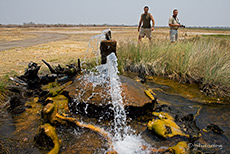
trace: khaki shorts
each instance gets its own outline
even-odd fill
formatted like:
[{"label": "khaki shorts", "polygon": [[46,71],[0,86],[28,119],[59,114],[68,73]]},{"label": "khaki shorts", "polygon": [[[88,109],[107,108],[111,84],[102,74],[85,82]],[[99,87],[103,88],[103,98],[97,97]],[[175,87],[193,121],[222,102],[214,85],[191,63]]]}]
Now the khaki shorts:
[{"label": "khaki shorts", "polygon": [[178,31],[175,29],[170,29],[170,38],[171,42],[174,42],[178,40]]},{"label": "khaki shorts", "polygon": [[141,28],[139,35],[141,37],[147,36],[145,37],[150,38],[152,37],[152,29],[150,28]]}]

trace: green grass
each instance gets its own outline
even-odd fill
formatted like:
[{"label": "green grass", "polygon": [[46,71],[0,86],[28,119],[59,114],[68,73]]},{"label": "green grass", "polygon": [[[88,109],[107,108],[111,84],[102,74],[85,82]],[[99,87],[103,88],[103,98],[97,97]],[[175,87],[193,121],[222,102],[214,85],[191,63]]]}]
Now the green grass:
[{"label": "green grass", "polygon": [[[201,35],[204,37],[210,37],[208,38],[212,37],[217,38],[221,38],[224,39],[222,38],[229,39],[230,39],[230,35],[227,35],[220,34],[216,35]],[[229,41],[229,40],[228,39],[228,41]]]},{"label": "green grass", "polygon": [[15,77],[16,76],[16,72],[12,71],[13,72],[10,72],[1,77],[0,78],[0,94],[2,94],[6,92],[6,88],[8,84],[9,84],[11,80],[10,81],[9,77]]},{"label": "green grass", "polygon": [[0,93],[6,92],[5,91],[5,84],[4,83],[0,81]]},{"label": "green grass", "polygon": [[183,81],[198,82],[202,82],[202,84],[212,84],[220,86],[226,86],[230,87],[230,37],[219,38],[221,37],[196,37],[189,40],[180,41],[176,43],[171,43],[165,40],[154,40],[152,45],[146,44],[138,44],[134,42],[129,42],[121,43],[118,49],[118,58],[121,69],[122,68],[141,73],[148,75],[168,76],[169,77],[178,80]]}]

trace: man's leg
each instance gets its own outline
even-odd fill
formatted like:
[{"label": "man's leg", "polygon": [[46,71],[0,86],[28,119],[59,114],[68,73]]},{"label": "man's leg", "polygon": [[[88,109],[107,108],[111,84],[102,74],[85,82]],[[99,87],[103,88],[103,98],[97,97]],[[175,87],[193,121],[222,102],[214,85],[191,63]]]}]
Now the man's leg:
[{"label": "man's leg", "polygon": [[175,33],[176,35],[175,31],[176,30],[170,29],[170,40],[173,44],[175,41]]},{"label": "man's leg", "polygon": [[140,43],[143,37],[140,35],[139,34],[138,41]]},{"label": "man's leg", "polygon": [[139,33],[138,42],[140,43],[142,38],[145,36],[144,30],[145,29],[141,28]]},{"label": "man's leg", "polygon": [[176,30],[175,39],[177,42],[178,38],[178,31]]},{"label": "man's leg", "polygon": [[151,27],[150,29],[146,29],[146,36],[148,37],[150,45],[152,44],[152,40],[151,42],[152,36],[152,32]]}]

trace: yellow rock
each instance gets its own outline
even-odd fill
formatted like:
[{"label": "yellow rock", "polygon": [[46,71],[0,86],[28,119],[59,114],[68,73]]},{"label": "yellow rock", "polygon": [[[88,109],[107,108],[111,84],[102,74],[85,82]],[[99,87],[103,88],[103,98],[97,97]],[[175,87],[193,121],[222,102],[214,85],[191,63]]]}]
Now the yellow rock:
[{"label": "yellow rock", "polygon": [[147,96],[152,100],[155,100],[156,94],[150,89],[144,91]]},{"label": "yellow rock", "polygon": [[165,137],[163,138],[172,137],[178,135],[188,137],[190,136],[186,134],[181,131],[179,126],[174,122],[174,118],[170,115],[168,113],[160,112],[153,112],[153,115],[157,117],[156,118],[149,122],[147,126],[149,130],[153,130],[154,132],[160,136]]},{"label": "yellow rock", "polygon": [[91,124],[85,124],[78,121],[74,118],[70,117],[65,117],[57,113],[57,106],[54,104],[50,103],[46,105],[43,110],[43,117],[52,124],[62,124],[64,125],[72,123],[73,124],[82,128],[86,128],[98,133],[104,137],[108,142],[111,147],[112,150],[112,141],[110,136],[108,132],[104,131],[102,128],[95,126]]},{"label": "yellow rock", "polygon": [[41,125],[40,129],[44,129],[45,130],[45,134],[52,139],[54,146],[54,148],[47,154],[58,154],[59,152],[61,142],[58,137],[56,133],[56,129],[53,127],[48,123],[47,123],[43,125]]},{"label": "yellow rock", "polygon": [[169,148],[169,152],[170,151],[174,154],[187,154],[188,152],[188,146],[187,142],[183,141],[180,142],[174,146]]},{"label": "yellow rock", "polygon": [[51,122],[51,123],[55,123],[56,121],[57,108],[54,104],[50,103],[46,105],[43,110],[43,118]]},{"label": "yellow rock", "polygon": [[48,84],[43,86],[42,89],[43,90],[48,90],[55,87],[58,87],[60,85],[56,82],[52,82],[48,83]]},{"label": "yellow rock", "polygon": [[50,91],[49,92],[48,96],[53,97],[57,96],[59,93],[60,93],[73,82],[71,81],[68,82],[62,85],[60,85],[56,82],[54,82],[50,83],[42,88],[44,90]]},{"label": "yellow rock", "polygon": [[155,79],[151,76],[147,76],[146,78],[150,80],[151,80]]},{"label": "yellow rock", "polygon": [[61,114],[68,113],[69,111],[68,102],[68,98],[63,95],[58,95],[54,97],[49,97],[46,99],[52,100],[57,107],[58,109],[58,113]]}]

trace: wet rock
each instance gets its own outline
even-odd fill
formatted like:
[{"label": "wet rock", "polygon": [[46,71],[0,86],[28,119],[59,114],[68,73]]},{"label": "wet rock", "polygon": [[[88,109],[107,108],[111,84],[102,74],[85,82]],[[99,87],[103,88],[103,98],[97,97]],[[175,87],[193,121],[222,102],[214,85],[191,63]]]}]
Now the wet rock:
[{"label": "wet rock", "polygon": [[161,105],[156,107],[155,111],[158,112],[163,112],[161,111],[166,112],[170,112],[171,110],[171,109],[168,105],[164,104]]},{"label": "wet rock", "polygon": [[[102,128],[95,126],[91,124],[85,124],[78,121],[74,118],[70,117],[66,117],[61,115],[58,113],[58,109],[57,105],[50,103],[44,107],[44,108],[42,112],[43,118],[48,122],[55,125],[64,125],[73,126],[77,126],[81,128],[86,128],[91,130],[99,134],[105,138],[112,149],[112,141],[108,132],[104,131]],[[49,136],[54,136],[53,131],[50,135],[46,134]],[[50,127],[47,128],[51,129]],[[56,138],[55,140],[57,140]]]},{"label": "wet rock", "polygon": [[207,132],[212,131],[217,134],[223,134],[224,132],[220,127],[214,124],[210,124],[210,126],[209,124],[205,130]]},{"label": "wet rock", "polygon": [[10,91],[9,103],[9,107],[8,109],[11,113],[15,114],[19,114],[25,111],[25,103],[26,101],[25,92],[24,90],[19,88],[20,87],[8,87],[8,88]]},{"label": "wet rock", "polygon": [[62,85],[57,82],[52,82],[47,85],[42,87],[42,91],[43,90],[39,95],[39,102],[44,103],[42,104],[47,104],[46,101],[47,98],[50,97],[54,97],[58,95],[63,92],[64,89],[69,86],[72,82],[73,81],[70,81],[64,84],[62,84]]},{"label": "wet rock", "polygon": [[144,92],[152,101],[156,101],[157,97],[157,95],[150,89],[146,90]]},{"label": "wet rock", "polygon": [[201,135],[200,133],[200,129],[196,124],[195,118],[193,114],[190,114],[186,115],[181,118],[179,117],[181,116],[177,115],[175,116],[175,120],[182,128],[186,133],[190,135],[189,140],[192,144],[193,143],[197,140],[198,140]]},{"label": "wet rock", "polygon": [[165,138],[170,138],[177,135],[182,136],[188,137],[190,136],[182,132],[180,127],[174,122],[174,118],[170,115],[166,113],[162,112],[153,112],[153,114],[155,117],[151,122],[150,120],[147,126],[150,131],[153,131],[158,135]]},{"label": "wet rock", "polygon": [[[76,98],[76,101],[71,103],[70,106],[71,111],[76,112],[74,113],[79,113],[98,118],[100,117],[109,118],[113,116],[114,115],[112,107],[110,95],[109,96],[108,91],[105,87],[101,86],[97,86],[95,87],[90,83],[86,82],[85,84],[81,85],[80,82],[82,81],[77,81],[67,88],[64,90],[69,91],[69,93],[70,97],[75,98]],[[144,93],[145,89],[145,87],[140,83],[135,81],[135,80],[122,76],[120,76],[122,92],[123,100],[123,104],[127,114],[131,117],[136,117],[145,114],[149,114],[153,111],[154,105],[153,101]],[[85,91],[81,94],[81,90]],[[81,95],[81,97],[76,97],[79,95]],[[100,96],[105,95],[104,98]],[[77,91],[74,89],[78,89]]]},{"label": "wet rock", "polygon": [[42,87],[43,92],[44,91],[48,91],[48,94],[46,94],[50,97],[53,97],[58,95],[60,93],[73,82],[71,81],[68,82],[64,84],[59,84],[58,82],[54,82],[50,83],[47,85]]},{"label": "wet rock", "polygon": [[35,141],[35,145],[41,149],[46,150],[51,150],[54,145],[51,138],[47,136],[44,129],[39,129],[39,130],[38,134],[35,135],[34,140]]},{"label": "wet rock", "polygon": [[34,139],[37,144],[41,147],[45,147],[48,148],[53,147],[48,154],[58,154],[59,152],[61,142],[58,137],[56,133],[56,129],[49,124],[47,123],[45,124],[40,126],[39,131],[39,132],[35,137]]},{"label": "wet rock", "polygon": [[25,105],[24,107],[25,103],[25,100],[22,99],[20,95],[14,95],[16,96],[12,96],[9,101],[10,103],[9,111],[14,114],[19,114],[25,111]]},{"label": "wet rock", "polygon": [[188,143],[186,141],[182,141],[178,143],[174,146],[173,147],[169,147],[169,151],[174,154],[184,154],[189,153],[188,150]]},{"label": "wet rock", "polygon": [[45,106],[50,103],[53,103],[53,100],[51,99],[46,98],[46,99],[42,101],[40,100],[37,101],[42,104],[44,106]]},{"label": "wet rock", "polygon": [[146,78],[144,74],[139,74],[138,76],[140,79],[140,81],[143,85],[145,83],[147,79]]},{"label": "wet rock", "polygon": [[187,115],[180,119],[183,121],[191,121],[195,120],[193,114],[189,114]]},{"label": "wet rock", "polygon": [[48,101],[55,103],[53,104],[56,105],[58,109],[58,113],[61,114],[67,114],[69,111],[68,102],[69,104],[68,98],[63,95],[58,95],[54,97],[48,97],[47,100]]},{"label": "wet rock", "polygon": [[47,122],[52,123],[50,124],[55,124],[55,125],[59,123],[58,119],[56,117],[57,112],[58,114],[58,110],[57,106],[52,103],[50,103],[46,105],[42,111],[42,118]]}]

